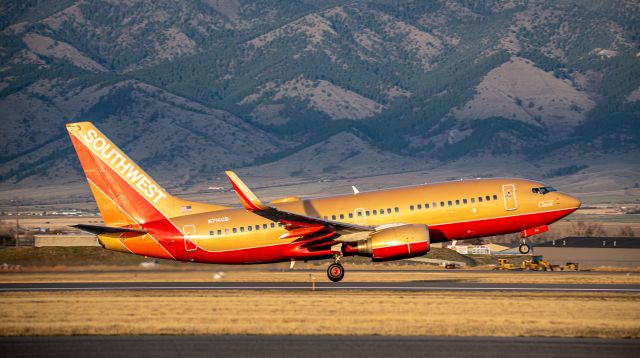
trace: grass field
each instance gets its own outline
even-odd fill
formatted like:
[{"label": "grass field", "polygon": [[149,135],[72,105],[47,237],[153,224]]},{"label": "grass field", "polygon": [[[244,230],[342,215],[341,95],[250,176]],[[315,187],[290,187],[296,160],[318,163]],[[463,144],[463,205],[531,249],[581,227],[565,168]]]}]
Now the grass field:
[{"label": "grass field", "polygon": [[148,291],[142,292],[111,291],[107,292],[66,292],[2,293],[0,309],[0,335],[69,335],[192,334],[396,335],[532,336],[595,337],[608,338],[640,338],[640,296],[634,294],[612,293],[496,293],[468,292],[464,293],[358,292],[258,292]]}]

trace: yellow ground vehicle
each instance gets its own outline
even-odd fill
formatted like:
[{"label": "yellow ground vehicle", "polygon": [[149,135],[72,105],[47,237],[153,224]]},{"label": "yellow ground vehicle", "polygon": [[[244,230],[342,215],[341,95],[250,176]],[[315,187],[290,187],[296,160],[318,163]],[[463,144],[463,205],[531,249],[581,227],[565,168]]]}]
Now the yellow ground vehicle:
[{"label": "yellow ground vehicle", "polygon": [[532,256],[532,260],[526,260],[522,262],[521,267],[522,270],[545,271],[553,271],[554,267],[547,261],[542,259],[542,256]]},{"label": "yellow ground vehicle", "polygon": [[569,262],[568,261],[564,267],[562,267],[562,270],[569,271],[578,271],[579,269],[579,264],[577,263]]},{"label": "yellow ground vehicle", "polygon": [[494,267],[494,270],[515,270],[515,266],[512,264],[508,262],[508,259],[500,258],[498,260],[498,265]]}]

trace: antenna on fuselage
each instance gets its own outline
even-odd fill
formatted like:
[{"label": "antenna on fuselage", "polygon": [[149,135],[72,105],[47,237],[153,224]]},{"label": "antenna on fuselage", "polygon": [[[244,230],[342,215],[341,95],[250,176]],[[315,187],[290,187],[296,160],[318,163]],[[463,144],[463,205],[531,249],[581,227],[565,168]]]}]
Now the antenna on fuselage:
[{"label": "antenna on fuselage", "polygon": [[355,187],[357,186],[352,186],[352,189],[354,193],[354,195],[358,194],[361,192]]}]

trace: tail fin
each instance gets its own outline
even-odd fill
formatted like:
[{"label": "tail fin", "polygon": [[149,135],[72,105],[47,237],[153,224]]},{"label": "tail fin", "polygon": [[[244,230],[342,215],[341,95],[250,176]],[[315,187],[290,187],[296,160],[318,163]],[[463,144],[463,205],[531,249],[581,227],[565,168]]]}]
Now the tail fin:
[{"label": "tail fin", "polygon": [[174,217],[209,211],[225,209],[225,207],[192,202],[180,199],[169,195],[165,190],[118,148],[103,134],[89,122],[80,122],[66,124],[69,134],[95,199],[106,226],[132,227],[136,228],[141,224]]}]

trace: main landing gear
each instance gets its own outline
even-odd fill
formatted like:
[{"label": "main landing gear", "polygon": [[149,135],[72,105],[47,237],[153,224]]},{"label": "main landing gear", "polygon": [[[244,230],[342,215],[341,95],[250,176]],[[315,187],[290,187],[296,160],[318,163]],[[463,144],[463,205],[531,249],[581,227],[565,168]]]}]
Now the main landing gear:
[{"label": "main landing gear", "polygon": [[330,280],[334,282],[338,282],[342,280],[344,276],[344,268],[341,264],[336,262],[337,263],[333,263],[328,267],[327,271],[327,275]]},{"label": "main landing gear", "polygon": [[527,243],[523,242],[519,247],[519,252],[522,254],[528,254],[530,252],[531,248]]},{"label": "main landing gear", "polygon": [[339,257],[334,258],[335,262],[331,264],[330,264],[327,270],[327,275],[330,280],[334,282],[338,282],[342,280],[344,276],[344,268],[339,262]]}]

